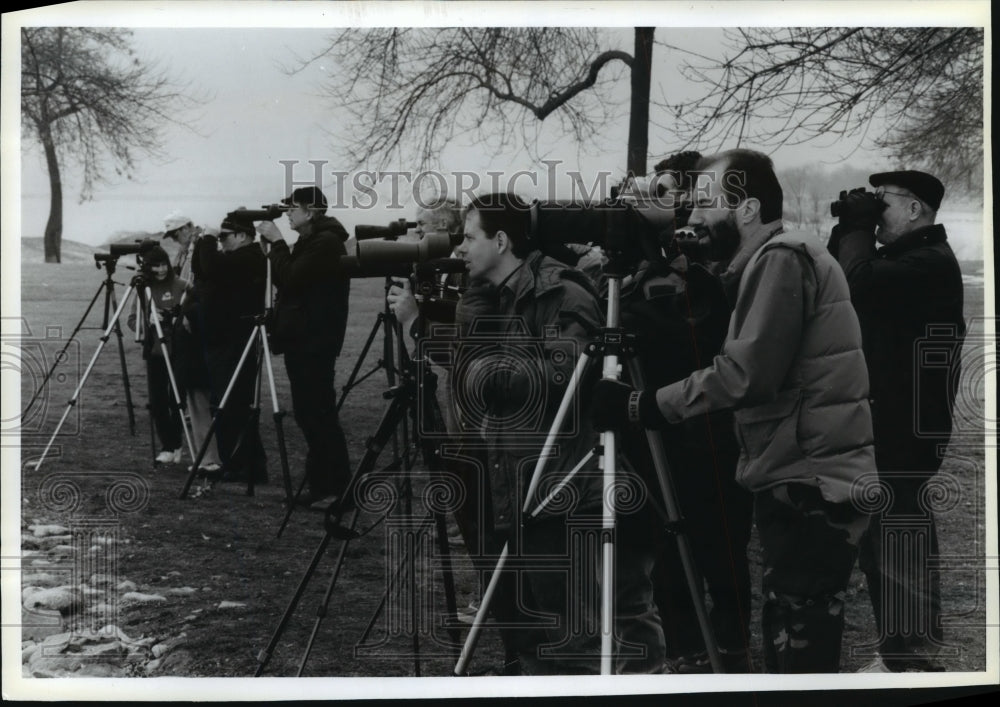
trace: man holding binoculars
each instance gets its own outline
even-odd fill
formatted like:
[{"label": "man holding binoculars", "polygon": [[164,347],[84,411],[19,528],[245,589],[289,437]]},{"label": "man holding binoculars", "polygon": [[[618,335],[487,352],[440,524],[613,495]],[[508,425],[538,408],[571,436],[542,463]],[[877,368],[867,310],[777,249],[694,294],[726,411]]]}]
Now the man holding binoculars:
[{"label": "man holding binoculars", "polygon": [[863,348],[869,372],[871,409],[879,482],[889,488],[890,506],[874,516],[860,546],[859,564],[866,575],[878,630],[881,655],[865,671],[884,672],[940,670],[934,659],[942,642],[939,573],[930,566],[929,558],[939,552],[933,513],[924,501],[928,482],[941,466],[943,448],[949,439],[964,329],[962,275],[943,226],[934,222],[945,190],[938,178],[924,172],[909,170],[874,174],[868,179],[876,191],[852,190],[831,206],[831,212],[841,220],[831,235],[829,249],[843,267],[862,329]]}]

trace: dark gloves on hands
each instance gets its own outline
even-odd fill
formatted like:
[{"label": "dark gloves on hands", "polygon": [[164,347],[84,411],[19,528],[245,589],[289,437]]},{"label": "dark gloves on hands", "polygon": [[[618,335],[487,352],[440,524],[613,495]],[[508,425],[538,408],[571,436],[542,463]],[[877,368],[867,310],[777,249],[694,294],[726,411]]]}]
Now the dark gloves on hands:
[{"label": "dark gloves on hands", "polygon": [[591,418],[594,428],[599,431],[618,430],[633,422],[641,422],[646,428],[657,428],[667,424],[659,410],[655,397],[655,391],[636,391],[629,385],[612,379],[601,379],[594,387]]},{"label": "dark gloves on hands", "polygon": [[844,230],[861,230],[874,232],[878,218],[885,208],[885,204],[872,193],[861,189],[856,189],[841,197],[839,211],[839,222]]}]

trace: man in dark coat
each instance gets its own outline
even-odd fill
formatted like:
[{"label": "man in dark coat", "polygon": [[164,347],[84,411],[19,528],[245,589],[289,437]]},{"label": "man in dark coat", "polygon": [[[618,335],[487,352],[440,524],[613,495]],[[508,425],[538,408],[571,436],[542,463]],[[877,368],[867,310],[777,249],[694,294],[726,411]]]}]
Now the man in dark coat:
[{"label": "man in dark coat", "polygon": [[291,387],[294,416],[306,439],[308,447],[306,469],[309,491],[299,502],[324,510],[347,485],[351,475],[347,444],[338,416],[334,383],[336,360],[342,349],[347,321],[350,280],[341,274],[340,259],[346,252],[347,233],[337,219],[325,215],[329,204],[318,187],[304,187],[295,190],[285,199],[290,227],[299,234],[293,250],[289,248],[275,225],[268,221],[258,224],[257,231],[273,245],[268,255],[277,292],[271,341],[277,353],[284,353],[286,369]]},{"label": "man in dark coat", "polygon": [[[934,222],[945,188],[934,176],[914,170],[872,174],[870,180],[876,194],[854,192],[843,201],[840,225],[835,227],[828,246],[845,271],[862,328],[864,354],[868,365],[878,479],[888,490],[889,507],[874,514],[861,547],[860,565],[866,574],[879,634],[881,658],[870,669],[898,671],[939,669],[933,658],[942,642],[939,576],[928,560],[939,552],[933,513],[923,498],[928,495],[926,484],[939,469],[952,426],[952,410],[965,328],[963,317],[963,287],[959,265],[947,241],[945,227]],[[876,240],[884,246],[876,251]]]},{"label": "man in dark coat", "polygon": [[[219,406],[255,326],[254,317],[263,313],[265,304],[266,274],[266,259],[256,240],[253,225],[224,220],[218,238],[204,234],[195,245],[192,268],[198,280],[201,318],[199,323],[210,382],[212,407]],[[251,351],[240,370],[216,428],[218,447],[224,466],[223,481],[245,481],[251,477],[255,483],[267,483],[266,458],[259,432],[259,420],[252,414],[259,350],[259,342]]]}]

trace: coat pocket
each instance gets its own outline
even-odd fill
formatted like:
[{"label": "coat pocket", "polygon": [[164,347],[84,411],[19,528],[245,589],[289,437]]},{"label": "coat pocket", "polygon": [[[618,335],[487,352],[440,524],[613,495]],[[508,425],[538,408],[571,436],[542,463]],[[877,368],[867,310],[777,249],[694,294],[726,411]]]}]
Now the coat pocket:
[{"label": "coat pocket", "polygon": [[740,410],[734,411],[736,433],[740,443],[742,454],[750,461],[758,459],[766,453],[769,458],[776,462],[800,453],[796,432],[798,421],[798,409],[801,404],[800,390],[783,391],[774,401]]}]

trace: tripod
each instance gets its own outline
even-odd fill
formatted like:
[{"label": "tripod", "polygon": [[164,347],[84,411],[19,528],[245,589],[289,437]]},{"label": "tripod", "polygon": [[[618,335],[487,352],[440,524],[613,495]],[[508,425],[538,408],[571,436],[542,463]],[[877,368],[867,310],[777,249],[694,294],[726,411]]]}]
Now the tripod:
[{"label": "tripod", "polygon": [[[606,327],[581,355],[568,384],[529,482],[521,514],[537,515],[559,493],[593,456],[599,455],[601,459],[604,504],[603,509],[601,541],[601,648],[600,671],[604,676],[612,673],[614,626],[615,499],[612,489],[615,482],[617,455],[617,435],[614,431],[601,432],[600,446],[578,463],[532,511],[532,506],[546,462],[549,458],[578,388],[594,358],[603,356],[602,376],[606,379],[618,380],[619,357],[630,352],[624,330],[619,326],[621,281],[624,271],[614,254],[605,269],[608,279],[608,295]],[[695,566],[689,540],[684,532],[662,441],[655,431],[647,430],[646,434],[666,512],[669,529],[674,532],[699,625],[714,672],[723,672],[718,650],[703,601],[702,583]],[[510,557],[509,541],[503,547],[454,670],[456,676],[465,675],[500,580],[501,574]],[[642,387],[641,371],[635,359],[629,359],[629,368],[635,386]]]},{"label": "tripod", "polygon": [[193,444],[183,414],[185,404],[180,395],[159,317],[153,297],[144,275],[138,274],[133,278],[100,339],[100,343],[87,366],[63,414],[41,456],[35,464],[36,469],[40,468],[73,407],[77,404],[79,396],[113,330],[117,332],[119,346],[122,346],[119,320],[134,292],[138,298],[138,305],[142,320],[150,320],[156,333],[156,341],[164,352],[164,358],[172,395],[181,413],[180,417],[182,429],[190,452],[194,456]]},{"label": "tripod", "polygon": [[[281,464],[286,499],[291,507],[292,503],[291,483],[283,425],[285,413],[279,406],[271,354],[267,336],[266,325],[272,308],[271,291],[271,263],[266,259],[266,278],[264,312],[254,316],[252,330],[213,417],[211,425],[196,455],[179,497],[185,499],[198,472],[200,464],[206,453],[213,437],[218,437],[218,431],[230,399],[237,387],[240,376],[250,356],[251,350],[255,350],[255,371],[254,396],[250,414],[246,418],[242,429],[230,453],[235,453],[251,431],[257,430],[261,411],[261,387],[262,367],[266,370]],[[247,479],[247,495],[254,496],[255,480],[251,469]]]},{"label": "tripod", "polygon": [[[23,415],[26,416],[36,401],[57,367],[65,358],[66,352],[79,331],[84,328],[83,325],[101,294],[104,291],[104,304],[101,330],[108,329],[110,315],[118,307],[114,290],[116,283],[113,278],[117,264],[117,257],[112,255],[95,254],[95,265],[98,270],[104,268],[106,274],[83,314],[70,335],[61,351],[55,357],[53,364],[35,391],[32,397],[25,407]],[[117,339],[122,380],[124,389],[130,434],[135,436],[135,416],[120,324],[115,320],[113,330]],[[97,327],[85,327],[91,329]]]},{"label": "tripod", "polygon": [[[387,381],[390,390],[396,386],[396,373],[405,366],[405,346],[399,324],[385,302],[383,309],[378,315],[367,337],[366,341],[344,386],[337,404],[338,414],[342,407],[347,394],[355,387],[373,375],[381,368],[385,368]],[[372,369],[359,378],[358,374],[380,329],[383,333],[383,356]],[[308,481],[308,475],[304,475],[293,497],[288,491],[289,501],[285,515],[276,535],[281,536]],[[399,448],[399,434],[396,430],[392,435],[393,449],[393,464],[398,466],[401,462]],[[392,278],[387,276],[385,282],[386,295],[392,285]],[[398,345],[398,363],[393,361],[395,341]]]},{"label": "tripod", "polygon": [[[341,390],[341,394],[337,404],[339,412],[349,392],[355,387],[374,374],[382,367],[386,370],[387,382],[390,388],[394,386],[397,368],[393,361],[394,337],[397,332],[398,324],[386,302],[382,310],[377,316],[367,337],[366,341],[348,378]],[[361,368],[380,329],[383,333],[383,356],[370,371],[358,377]],[[391,277],[387,276],[385,282],[385,290],[386,296],[393,283]]]},{"label": "tripod", "polygon": [[[442,467],[438,448],[432,439],[420,433],[419,416],[439,430],[443,424],[434,394],[437,381],[426,366],[421,377],[416,374],[416,363],[407,359],[400,368],[401,382],[383,395],[391,401],[374,434],[368,441],[366,451],[342,496],[327,508],[324,518],[325,533],[267,646],[259,652],[255,677],[262,675],[313,574],[332,540],[343,540],[336,557],[333,573],[321,604],[317,609],[315,622],[298,669],[299,677],[303,671],[342,568],[348,543],[362,534],[355,530],[359,512],[354,501],[363,495],[357,492],[367,482],[378,481],[381,475],[393,469],[393,465],[376,473],[374,464],[390,439],[398,433],[402,435],[404,449],[408,450],[410,434],[408,420],[413,421],[415,431],[414,438],[421,451],[426,466],[433,471]],[[418,527],[420,531],[433,522],[436,532],[437,548],[440,555],[447,613],[450,618],[456,615],[455,592],[445,517],[442,511],[430,508]],[[412,581],[415,550],[408,547],[385,590],[381,600],[364,633],[366,639],[384,607],[405,563],[409,564]],[[414,673],[420,675],[419,630],[419,613],[415,612],[411,621]],[[407,452],[404,462],[404,513],[410,514],[410,469],[413,460]],[[459,641],[457,627],[449,626],[448,631],[456,654]],[[416,587],[411,585],[411,598]],[[407,358],[402,348],[401,358]]]}]

